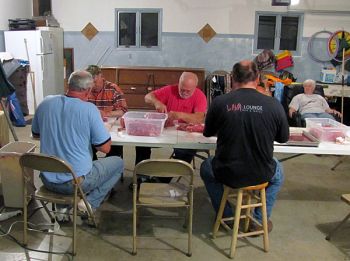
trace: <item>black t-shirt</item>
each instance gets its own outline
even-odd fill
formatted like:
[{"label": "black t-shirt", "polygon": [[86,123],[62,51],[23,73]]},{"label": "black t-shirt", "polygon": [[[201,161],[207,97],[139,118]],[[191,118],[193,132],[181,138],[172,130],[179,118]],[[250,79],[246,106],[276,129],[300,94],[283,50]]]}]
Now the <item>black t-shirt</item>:
[{"label": "black t-shirt", "polygon": [[280,103],[274,98],[266,96],[250,88],[242,88],[230,93],[216,97],[213,101],[206,116],[205,127],[203,135],[208,137],[217,135],[217,146],[213,162],[213,171],[216,178],[221,182],[231,187],[236,188],[260,184],[268,181],[273,177],[276,165],[273,159],[273,142],[276,141],[282,143],[287,141],[289,136],[289,128],[285,112]]}]

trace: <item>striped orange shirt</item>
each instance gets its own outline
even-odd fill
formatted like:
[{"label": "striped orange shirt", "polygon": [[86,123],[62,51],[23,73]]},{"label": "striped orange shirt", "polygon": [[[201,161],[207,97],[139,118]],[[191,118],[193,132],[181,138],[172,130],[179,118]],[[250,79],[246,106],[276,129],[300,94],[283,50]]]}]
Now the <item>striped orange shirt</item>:
[{"label": "striped orange shirt", "polygon": [[91,92],[88,98],[88,101],[93,103],[97,106],[100,111],[109,112],[118,110],[122,110],[124,112],[128,111],[126,102],[124,98],[124,95],[122,91],[119,86],[113,83],[108,81],[104,81],[104,85],[100,92],[98,93]]}]

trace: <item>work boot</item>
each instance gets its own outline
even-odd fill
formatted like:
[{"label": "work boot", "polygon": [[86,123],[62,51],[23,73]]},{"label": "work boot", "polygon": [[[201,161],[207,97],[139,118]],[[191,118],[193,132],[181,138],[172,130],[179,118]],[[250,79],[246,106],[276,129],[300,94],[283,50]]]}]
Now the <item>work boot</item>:
[{"label": "work boot", "polygon": [[[258,224],[254,222],[250,222],[249,228],[249,232],[253,232],[263,230],[263,229],[262,225],[258,225]],[[270,233],[272,231],[273,227],[272,221],[270,220],[268,220],[268,233]]]}]

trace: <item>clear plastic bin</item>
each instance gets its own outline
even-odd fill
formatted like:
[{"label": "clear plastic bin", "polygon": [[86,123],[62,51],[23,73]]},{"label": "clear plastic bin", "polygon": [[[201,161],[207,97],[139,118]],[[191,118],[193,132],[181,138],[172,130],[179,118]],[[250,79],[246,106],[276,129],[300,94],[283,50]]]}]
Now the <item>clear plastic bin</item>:
[{"label": "clear plastic bin", "polygon": [[161,135],[162,131],[163,131],[164,125],[167,119],[167,114],[163,113],[151,112],[142,112],[132,111],[124,114],[122,118],[124,119],[127,134],[135,136],[157,136]]},{"label": "clear plastic bin", "polygon": [[311,134],[321,141],[335,142],[337,137],[340,137],[345,138],[348,128],[347,126],[336,121],[331,119],[323,118],[306,118],[306,126]]}]

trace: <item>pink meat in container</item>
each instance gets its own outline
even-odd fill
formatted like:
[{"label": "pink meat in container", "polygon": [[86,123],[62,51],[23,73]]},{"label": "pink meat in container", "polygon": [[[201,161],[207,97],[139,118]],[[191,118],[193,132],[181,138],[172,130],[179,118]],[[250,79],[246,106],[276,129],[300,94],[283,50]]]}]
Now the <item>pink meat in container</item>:
[{"label": "pink meat in container", "polygon": [[150,112],[132,111],[124,113],[123,117],[127,134],[134,136],[160,136],[163,130],[165,123],[167,119],[167,113]]},{"label": "pink meat in container", "polygon": [[349,130],[347,126],[336,121],[331,119],[325,118],[307,118],[305,119],[306,123],[306,128],[308,128],[309,132],[320,141],[335,142],[336,138],[340,137],[344,138],[346,136],[346,132]]}]

